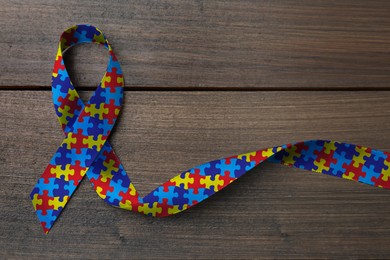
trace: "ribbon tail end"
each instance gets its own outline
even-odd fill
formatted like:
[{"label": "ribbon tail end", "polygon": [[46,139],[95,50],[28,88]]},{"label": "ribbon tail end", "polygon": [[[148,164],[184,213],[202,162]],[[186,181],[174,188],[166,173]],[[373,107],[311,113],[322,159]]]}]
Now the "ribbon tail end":
[{"label": "ribbon tail end", "polygon": [[58,216],[60,215],[62,208],[57,209],[59,210],[49,209],[37,209],[33,201],[35,212],[42,227],[43,231],[45,234],[46,235],[48,234],[55,222]]},{"label": "ribbon tail end", "polygon": [[46,228],[46,223],[45,222],[41,222],[41,224],[43,231],[45,235],[49,235],[48,234],[51,228]]}]

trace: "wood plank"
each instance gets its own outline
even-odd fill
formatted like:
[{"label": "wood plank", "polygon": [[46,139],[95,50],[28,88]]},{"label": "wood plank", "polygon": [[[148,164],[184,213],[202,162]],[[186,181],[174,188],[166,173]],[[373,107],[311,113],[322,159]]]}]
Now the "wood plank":
[{"label": "wood plank", "polygon": [[[110,207],[98,197],[85,179],[48,236],[43,235],[28,196],[33,186],[62,140],[62,134],[52,108],[50,91],[0,91],[0,136],[1,187],[0,192],[0,254],[1,258],[71,258],[147,258],[208,258],[212,257],[225,258],[387,258],[390,252],[388,231],[390,227],[390,191],[273,164],[265,164],[208,200],[181,214],[162,219],[157,219]],[[124,108],[110,142],[142,195],[162,182],[191,167],[217,158],[304,139],[330,139],[359,144],[390,152],[389,92],[219,92],[126,92]],[[83,92],[82,97],[87,98],[91,92]]]},{"label": "wood plank", "polygon": [[[155,1],[96,1],[76,0],[56,2],[46,0],[16,1],[0,0],[0,25],[2,29],[0,40],[0,83],[1,87],[49,87],[51,71],[55,55],[58,37],[64,29],[74,24],[87,22],[99,26],[108,36],[123,66],[127,87],[139,88],[148,87],[153,89],[162,87],[181,88],[289,89],[364,88],[389,88],[390,74],[390,2],[385,0],[305,1],[289,0],[267,1],[248,0],[244,1],[181,1],[177,0]],[[107,56],[103,50],[82,46],[71,52],[69,64],[74,63],[72,73],[76,85],[86,87],[95,86],[102,74]],[[76,70],[80,75],[73,75]]]}]

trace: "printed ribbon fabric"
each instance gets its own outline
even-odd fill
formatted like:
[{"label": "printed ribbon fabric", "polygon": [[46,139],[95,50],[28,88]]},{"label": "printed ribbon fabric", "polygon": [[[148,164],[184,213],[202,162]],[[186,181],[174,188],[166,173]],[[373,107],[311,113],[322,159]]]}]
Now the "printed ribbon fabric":
[{"label": "printed ribbon fabric", "polygon": [[[98,195],[109,205],[157,217],[167,216],[186,210],[216,193],[264,161],[268,161],[364,183],[383,188],[390,188],[390,158],[389,153],[361,146],[331,141],[316,140],[293,143],[260,150],[209,162],[185,171],[161,185],[144,197],[140,197],[107,139],[116,122],[122,104],[124,83],[121,68],[106,38],[100,30],[90,25],[77,25],[66,30],[61,36],[52,76],[52,91],[55,110],[64,133],[65,138],[32,191],[30,196],[35,210],[45,233],[49,231],[82,179],[86,175]],[[67,72],[62,56],[65,51],[76,44],[92,42],[102,45],[109,51],[109,60],[106,72],[93,95],[85,105],[74,88]]]}]

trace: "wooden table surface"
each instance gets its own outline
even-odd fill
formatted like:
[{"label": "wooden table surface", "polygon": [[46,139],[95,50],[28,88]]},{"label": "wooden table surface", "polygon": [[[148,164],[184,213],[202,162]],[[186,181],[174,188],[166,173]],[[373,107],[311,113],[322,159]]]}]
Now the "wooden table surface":
[{"label": "wooden table surface", "polygon": [[[85,179],[47,237],[43,234],[29,198],[29,193],[63,138],[53,108],[50,89],[51,72],[59,36],[64,29],[78,23],[89,23],[97,26],[105,32],[122,65],[126,83],[124,106],[115,130],[110,137],[112,145],[141,194],[145,194],[166,180],[191,167],[214,159],[291,142],[310,139],[327,139],[358,144],[390,152],[390,2],[385,0],[249,1],[185,1],[175,0],[153,1],[96,1],[0,0],[0,184],[0,258],[7,258],[211,258],[390,258],[390,191],[278,165],[265,163],[232,185],[196,207],[171,217],[158,219],[110,207],[99,198]],[[84,100],[88,99],[103,74],[109,55],[99,46],[81,45],[68,52],[65,57],[72,79]]]}]

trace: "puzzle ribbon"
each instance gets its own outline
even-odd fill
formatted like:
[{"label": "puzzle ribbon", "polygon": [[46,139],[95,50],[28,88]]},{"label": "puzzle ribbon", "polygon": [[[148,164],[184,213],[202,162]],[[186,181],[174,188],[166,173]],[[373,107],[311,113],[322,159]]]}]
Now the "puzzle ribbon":
[{"label": "puzzle ribbon", "polygon": [[[45,233],[49,231],[82,179],[86,175],[99,196],[110,205],[158,217],[168,216],[190,208],[216,193],[261,163],[267,161],[352,180],[379,187],[390,189],[390,153],[356,145],[324,140],[315,140],[300,142],[273,147],[209,162],[186,171],[167,181],[144,197],[140,197],[112,148],[107,140],[119,114],[123,96],[123,76],[119,63],[103,33],[95,27],[88,25],[77,25],[66,30],[61,36],[52,76],[53,101],[57,116],[64,132],[65,138],[29,196]],[[70,80],[62,56],[65,51],[76,44],[91,42],[103,45],[109,52],[109,60],[106,72],[93,95],[85,105],[79,97]]]}]

